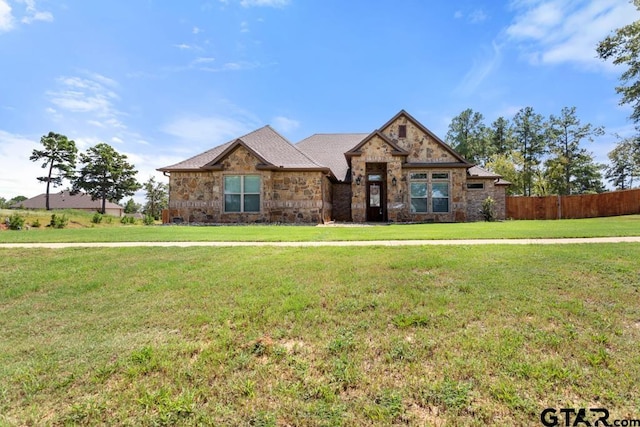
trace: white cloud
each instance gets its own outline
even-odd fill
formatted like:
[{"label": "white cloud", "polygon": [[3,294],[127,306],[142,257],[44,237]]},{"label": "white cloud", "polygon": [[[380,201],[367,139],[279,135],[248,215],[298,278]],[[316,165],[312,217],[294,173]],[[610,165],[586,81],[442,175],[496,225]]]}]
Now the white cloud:
[{"label": "white cloud", "polygon": [[39,146],[38,140],[0,130],[0,169],[2,172],[0,175],[0,196],[9,199],[21,195],[28,197],[32,197],[45,192],[45,187],[36,178],[43,175],[43,170],[40,162],[31,162],[29,158],[33,150]]},{"label": "white cloud", "polygon": [[278,116],[273,119],[275,129],[284,133],[287,133],[297,129],[300,125],[299,121],[282,116]]},{"label": "white cloud", "polygon": [[488,16],[487,15],[482,9],[475,9],[469,16],[469,20],[473,23],[478,23],[486,20]]},{"label": "white cloud", "polygon": [[242,33],[246,33],[250,32],[249,26],[248,22],[244,21],[242,23],[241,21],[240,28],[241,28],[240,31]]},{"label": "white cloud", "polygon": [[630,23],[639,17],[636,9],[630,2],[617,0],[580,0],[576,1],[562,0],[535,0],[524,2],[516,2],[512,4],[517,13],[513,23],[506,30],[506,34],[509,39],[520,44],[524,56],[533,64],[555,64],[568,62],[590,67],[604,66],[603,62],[597,58],[595,50],[598,43],[612,31]]},{"label": "white cloud", "polygon": [[257,6],[258,7],[272,7],[281,8],[287,6],[290,2],[290,0],[241,0],[240,2],[241,6],[245,7],[245,8]]},{"label": "white cloud", "polygon": [[463,78],[462,80],[455,90],[458,95],[467,96],[475,92],[482,82],[498,68],[502,60],[501,47],[494,42],[491,47],[492,48],[485,47],[479,59],[474,60],[472,67]]},{"label": "white cloud", "polygon": [[184,141],[205,145],[209,148],[222,144],[247,133],[252,130],[253,125],[246,120],[217,116],[204,117],[196,115],[178,117],[161,128],[166,133]]},{"label": "white cloud", "polygon": [[192,34],[198,34],[202,32],[203,30],[196,26],[194,26],[192,30]]},{"label": "white cloud", "polygon": [[85,115],[84,119],[90,125],[103,128],[125,129],[126,127],[118,118],[124,114],[115,107],[114,103],[119,100],[119,95],[112,89],[118,86],[117,82],[109,78],[96,73],[84,72],[87,77],[71,76],[64,76],[57,79],[57,88],[46,93],[50,101],[56,108],[49,107],[46,111],[59,120],[69,113]]},{"label": "white cloud", "polygon": [[27,15],[22,18],[20,22],[27,24],[37,21],[51,22],[54,20],[53,16],[50,12],[46,11],[45,12],[41,11],[36,7],[35,0],[18,0],[22,3],[26,4],[26,11]]},{"label": "white cloud", "polygon": [[14,18],[12,14],[12,7],[8,4],[7,0],[0,0],[0,32],[8,32],[14,28]]}]

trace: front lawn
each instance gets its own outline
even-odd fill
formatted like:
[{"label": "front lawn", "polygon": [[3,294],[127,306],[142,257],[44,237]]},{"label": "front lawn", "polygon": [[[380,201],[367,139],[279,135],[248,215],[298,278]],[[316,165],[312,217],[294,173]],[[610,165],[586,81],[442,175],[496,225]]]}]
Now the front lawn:
[{"label": "front lawn", "polygon": [[[608,408],[612,419],[640,418],[640,305],[640,244],[600,244],[596,245],[512,246],[278,248],[153,248],[0,250],[0,425],[311,425],[540,425],[539,416],[544,408]],[[242,230],[242,228],[179,228],[183,230]]]},{"label": "front lawn", "polygon": [[480,239],[594,237],[623,236],[640,236],[640,215],[614,217],[571,220],[483,222],[447,224],[419,224],[405,225],[401,224],[345,227],[299,225],[183,226],[149,226],[137,225],[129,226],[101,224],[97,226],[78,220],[74,222],[76,228],[62,229],[53,229],[42,227],[19,231],[0,231],[0,243],[45,242],[109,242],[132,241],[338,241],[361,240]]}]

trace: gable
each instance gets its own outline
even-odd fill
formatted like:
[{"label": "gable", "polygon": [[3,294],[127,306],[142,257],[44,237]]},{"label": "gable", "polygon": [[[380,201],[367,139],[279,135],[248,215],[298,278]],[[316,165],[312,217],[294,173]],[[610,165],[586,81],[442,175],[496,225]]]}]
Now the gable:
[{"label": "gable", "polygon": [[406,156],[408,153],[383,133],[378,130],[373,132],[352,149],[345,153],[346,157],[358,156],[365,153],[379,157],[398,156]]},{"label": "gable", "polygon": [[[407,152],[407,163],[459,163],[471,165],[459,154],[432,132],[402,109],[399,113],[381,127],[381,132],[403,150]],[[404,126],[406,130],[406,135],[401,138],[400,131],[400,126]]]}]

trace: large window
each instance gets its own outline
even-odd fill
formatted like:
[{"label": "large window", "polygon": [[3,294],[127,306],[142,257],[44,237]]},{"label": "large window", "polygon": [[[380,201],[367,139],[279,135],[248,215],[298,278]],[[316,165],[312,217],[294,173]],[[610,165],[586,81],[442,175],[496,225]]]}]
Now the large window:
[{"label": "large window", "polygon": [[[410,173],[410,191],[411,213],[449,213],[449,173],[445,172],[435,172],[430,175],[426,173]],[[429,210],[429,197],[431,200],[431,205]]]},{"label": "large window", "polygon": [[224,211],[229,213],[236,212],[260,212],[260,176],[252,175],[239,175],[235,176],[224,176]]}]

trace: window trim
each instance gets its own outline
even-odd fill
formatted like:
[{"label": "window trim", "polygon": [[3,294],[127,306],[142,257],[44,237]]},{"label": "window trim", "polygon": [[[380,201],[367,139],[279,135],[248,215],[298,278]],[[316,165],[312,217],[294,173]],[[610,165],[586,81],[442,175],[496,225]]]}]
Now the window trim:
[{"label": "window trim", "polygon": [[[223,210],[223,214],[237,214],[242,213],[259,214],[262,210],[262,205],[261,201],[262,195],[262,176],[255,174],[229,174],[227,175],[223,175],[223,190],[222,194]],[[231,211],[227,210],[226,195],[236,195],[240,196],[240,210],[236,211]],[[245,192],[245,177],[257,177],[259,181],[259,188],[257,192]],[[226,183],[226,179],[231,177],[240,177],[240,192],[227,192]],[[246,211],[245,208],[245,195],[258,195],[258,210]]]}]

